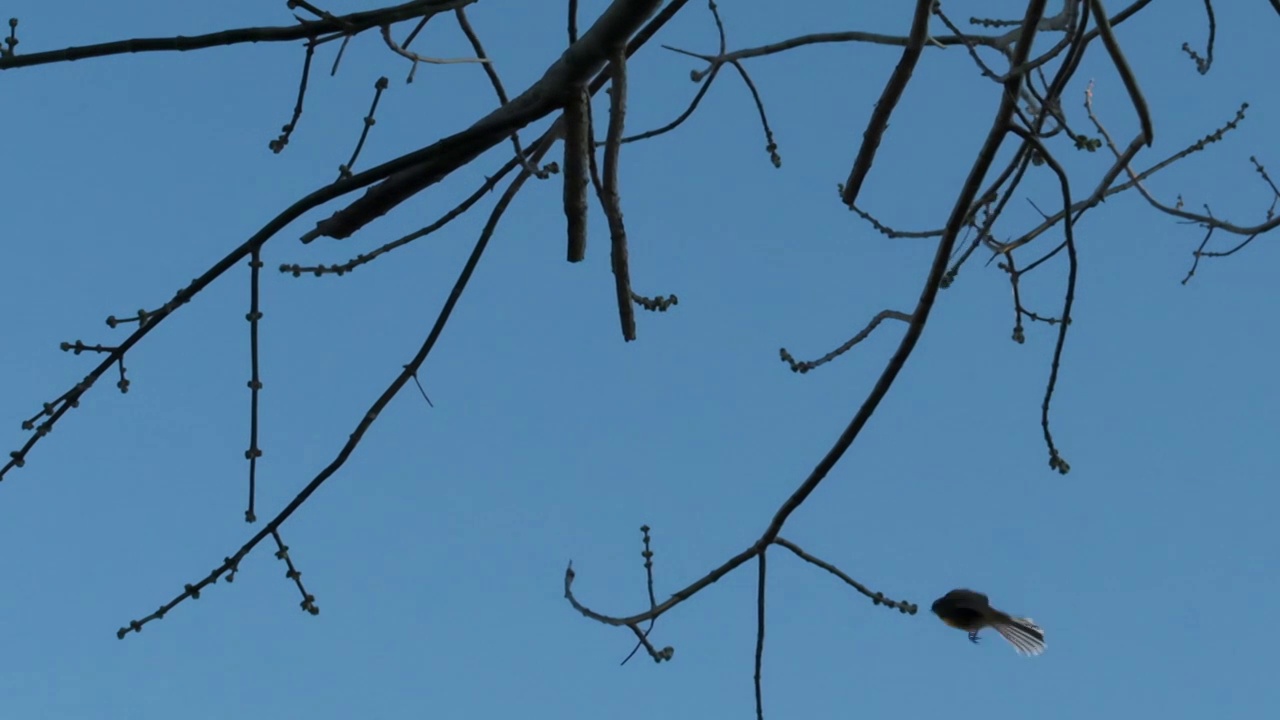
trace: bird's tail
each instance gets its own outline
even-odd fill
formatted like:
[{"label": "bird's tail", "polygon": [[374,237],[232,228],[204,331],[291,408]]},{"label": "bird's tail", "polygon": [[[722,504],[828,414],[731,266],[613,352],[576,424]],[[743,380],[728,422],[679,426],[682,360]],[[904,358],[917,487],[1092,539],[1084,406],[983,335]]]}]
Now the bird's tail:
[{"label": "bird's tail", "polygon": [[992,623],[992,626],[1022,654],[1033,656],[1042,653],[1046,647],[1044,631],[1029,618],[1008,617],[1004,621]]}]

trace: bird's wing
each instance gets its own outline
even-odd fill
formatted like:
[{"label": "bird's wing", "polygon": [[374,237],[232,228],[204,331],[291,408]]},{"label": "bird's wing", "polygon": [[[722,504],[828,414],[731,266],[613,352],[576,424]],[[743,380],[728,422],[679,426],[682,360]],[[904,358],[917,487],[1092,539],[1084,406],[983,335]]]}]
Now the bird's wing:
[{"label": "bird's wing", "polygon": [[956,589],[947,594],[956,602],[967,603],[979,607],[989,604],[988,598],[985,594],[966,589]]}]

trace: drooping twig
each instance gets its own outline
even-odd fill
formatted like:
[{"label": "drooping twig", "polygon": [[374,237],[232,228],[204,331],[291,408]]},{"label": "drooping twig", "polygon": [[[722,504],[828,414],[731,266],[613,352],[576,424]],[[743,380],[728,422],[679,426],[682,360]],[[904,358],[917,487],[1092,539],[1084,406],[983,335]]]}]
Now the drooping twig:
[{"label": "drooping twig", "polygon": [[[1074,222],[1069,219],[1063,225],[1069,265],[1061,319],[1042,406],[1041,422],[1043,435],[1049,454],[1049,467],[1064,475],[1070,471],[1070,465],[1062,456],[1054,441],[1050,427],[1050,406],[1060,371],[1061,359],[1068,331],[1071,325],[1071,316],[1077,279],[1078,267],[1077,251],[1074,239]],[[1069,213],[1072,204],[1069,180],[1065,171],[1045,146],[1034,135],[1014,126],[1013,130],[1028,143],[1034,144],[1046,163],[1057,175],[1063,200],[1064,212]]]},{"label": "drooping twig", "polygon": [[273,153],[279,154],[287,145],[302,115],[304,101],[316,44],[314,40],[307,42],[296,102],[290,121],[282,127],[281,135],[269,142],[269,147]]},{"label": "drooping twig", "polygon": [[610,56],[610,66],[613,74],[610,89],[610,110],[602,173],[602,190],[600,198],[610,231],[611,245],[611,265],[615,280],[616,297],[622,333],[625,341],[633,341],[636,337],[635,317],[631,297],[631,287],[626,230],[621,207],[618,172],[620,148],[625,126],[627,84],[625,46],[619,43]]},{"label": "drooping twig", "polygon": [[301,580],[301,572],[297,570],[289,553],[289,547],[283,541],[278,530],[271,533],[277,547],[275,557],[285,562],[287,567],[286,577],[293,580],[303,599],[300,604],[302,609],[312,615],[319,615],[319,608],[315,601],[315,597],[307,591]]},{"label": "drooping twig", "polygon": [[[712,63],[709,72],[691,72],[691,80],[701,83],[698,91],[686,109],[670,122],[660,127],[622,138],[623,143],[635,142],[664,134],[673,130],[685,122],[698,107],[709,90],[723,63],[707,60]],[[727,49],[727,43],[723,23],[720,17],[714,0],[710,0],[709,5],[717,28],[719,40],[719,55],[724,56]]]},{"label": "drooping twig", "polygon": [[1208,74],[1213,62],[1216,33],[1216,20],[1213,7],[1212,0],[1204,0],[1208,23],[1208,36],[1206,54],[1203,58],[1185,41],[1181,47],[1183,51],[1194,61],[1198,72],[1202,75]]},{"label": "drooping twig", "polygon": [[895,310],[885,309],[875,315],[869,323],[849,340],[836,349],[813,361],[797,361],[785,348],[781,348],[779,352],[782,360],[790,365],[792,371],[803,374],[832,360],[846,352],[869,336],[881,322],[887,319],[893,319],[908,323],[912,323],[912,315]]},{"label": "drooping twig", "polygon": [[895,601],[885,596],[883,592],[871,590],[845,573],[834,565],[808,553],[791,541],[779,536],[774,539],[772,543],[787,549],[801,559],[826,571],[839,579],[870,600],[876,605],[882,605],[888,608],[897,610],[905,614],[915,614],[918,610],[918,606],[908,601]]}]

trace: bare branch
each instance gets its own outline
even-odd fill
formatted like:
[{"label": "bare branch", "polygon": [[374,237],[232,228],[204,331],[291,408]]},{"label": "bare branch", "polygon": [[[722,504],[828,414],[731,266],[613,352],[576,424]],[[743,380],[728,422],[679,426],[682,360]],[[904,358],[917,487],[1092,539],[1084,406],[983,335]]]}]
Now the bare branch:
[{"label": "bare branch", "polygon": [[274,27],[254,27],[228,30],[201,35],[160,38],[143,38],[72,47],[27,55],[11,55],[0,57],[0,70],[114,55],[146,52],[189,51],[245,43],[272,42],[287,42],[299,40],[313,40],[323,35],[335,33],[348,37],[373,27],[418,17],[428,16],[466,6],[477,0],[414,0],[394,7],[314,20],[299,20],[299,25]]},{"label": "bare branch", "polygon": [[[381,34],[386,45],[396,54],[413,61],[415,71],[417,63],[438,64],[468,64],[472,63],[483,64],[490,62],[488,58],[482,57],[460,58],[438,58],[423,56],[407,50],[401,46],[391,37],[391,24],[382,24],[381,29]],[[407,82],[412,82],[413,74],[412,70]]]},{"label": "bare branch", "polygon": [[563,206],[567,221],[568,240],[566,256],[568,262],[579,262],[586,258],[588,196],[590,155],[593,151],[590,124],[590,98],[584,84],[573,90],[570,99],[566,102],[563,115],[565,130],[563,162],[564,169]]},{"label": "bare branch", "polygon": [[603,163],[602,189],[600,198],[609,227],[611,240],[611,265],[615,280],[616,297],[622,333],[625,341],[633,341],[637,337],[631,287],[626,229],[623,219],[619,189],[618,167],[621,141],[624,134],[627,90],[625,44],[619,43],[609,57],[612,74],[612,82],[610,88],[610,111]]},{"label": "bare branch", "polygon": [[856,158],[842,191],[842,200],[847,205],[853,205],[856,201],[863,182],[869,172],[884,133],[888,129],[889,120],[909,81],[922,54],[924,45],[928,37],[928,25],[935,0],[917,0],[907,45],[900,60],[875,105]]},{"label": "bare branch", "polygon": [[832,574],[861,594],[872,600],[874,605],[883,605],[888,608],[898,610],[902,613],[914,615],[918,610],[918,605],[907,601],[896,601],[886,597],[883,592],[873,591],[851,577],[837,567],[806,552],[796,544],[782,537],[776,537],[772,543],[785,548],[803,560],[820,568]]},{"label": "bare branch", "polygon": [[764,720],[762,692],[762,668],[765,634],[765,618],[766,564],[767,552],[762,550],[757,556],[758,566],[757,601],[757,621],[756,642],[754,666],[754,682],[756,713],[758,720]]},{"label": "bare branch", "polygon": [[1206,75],[1212,66],[1216,32],[1216,20],[1213,7],[1212,0],[1204,0],[1208,24],[1208,36],[1206,54],[1203,58],[1188,43],[1184,42],[1181,49],[1195,62],[1198,72],[1202,75]]},{"label": "bare branch", "polygon": [[611,48],[630,37],[660,4],[662,0],[615,0],[588,32],[548,69],[541,79],[519,96],[478,121],[466,130],[406,156],[390,163],[375,169],[385,172],[386,180],[368,191],[364,196],[320,223],[302,238],[305,243],[320,237],[345,238],[423,189],[439,181],[457,167],[470,161],[513,132],[563,106],[566,92],[597,74],[604,66]]},{"label": "bare branch", "polygon": [[301,117],[303,110],[303,103],[305,96],[316,45],[315,40],[307,43],[296,102],[290,121],[282,127],[281,135],[269,143],[269,148],[276,154],[280,153],[287,145]]},{"label": "bare branch", "polygon": [[249,464],[248,499],[245,515],[245,521],[251,523],[256,521],[255,506],[257,461],[263,455],[258,443],[259,429],[259,402],[262,385],[260,374],[259,351],[259,336],[260,322],[263,316],[260,306],[260,272],[263,265],[259,249],[254,249],[251,254],[250,263],[250,308],[246,318],[250,325],[249,339],[250,351],[250,380],[248,384],[251,391],[250,412],[250,442],[245,454]]},{"label": "bare branch", "polygon": [[[167,611],[189,597],[197,597],[200,590],[216,581],[224,574],[234,571],[240,562],[268,535],[276,532],[285,521],[304,504],[309,497],[344,465],[383,410],[407,383],[415,377],[436,343],[477,266],[504,213],[531,173],[523,170],[512,182],[496,204],[471,254],[462,269],[432,329],[410,362],[406,364],[360,419],[355,428],[332,461],[324,468],[260,531],[243,544],[237,551],[197,583],[185,586],[185,591],[162,608]],[[550,142],[537,145],[531,159],[535,164],[550,147]],[[135,629],[145,620],[130,622],[127,628]]]},{"label": "bare branch", "polygon": [[[897,350],[886,364],[875,385],[838,439],[810,474],[779,508],[761,536],[755,543],[648,611],[627,617],[610,616],[594,611],[577,600],[571,591],[575,574],[570,563],[565,575],[565,595],[572,607],[587,617],[605,624],[620,626],[632,625],[663,614],[712,584],[763,551],[776,540],[787,520],[807,499],[820,484],[852,444],[884,398],[914,349],[927,322],[941,284],[952,249],[967,220],[982,181],[989,170],[1015,116],[1018,79],[1009,79],[1005,85],[1005,89],[986,138],[956,199],[907,331]],[[1023,20],[1022,35],[1014,50],[1011,64],[1016,65],[1026,61],[1047,0],[1031,0]]]},{"label": "bare branch", "polygon": [[843,354],[868,337],[880,323],[887,319],[893,319],[908,323],[912,322],[912,316],[906,313],[889,309],[885,309],[875,315],[867,325],[844,344],[815,361],[796,361],[792,355],[784,348],[780,348],[781,359],[789,364],[793,372],[805,373],[830,361]]},{"label": "bare branch", "polygon": [[[1061,358],[1068,330],[1071,324],[1071,311],[1073,307],[1078,268],[1077,254],[1074,239],[1074,222],[1069,220],[1064,225],[1065,241],[1069,262],[1068,276],[1060,325],[1042,406],[1042,431],[1049,453],[1049,467],[1064,475],[1070,471],[1070,465],[1061,455],[1054,442],[1050,428],[1049,412],[1060,369]],[[1063,213],[1069,213],[1072,205],[1069,181],[1065,171],[1048,150],[1034,135],[1014,126],[1013,131],[1026,141],[1034,145],[1049,166],[1058,177],[1063,200]]]},{"label": "bare branch", "polygon": [[357,160],[371,129],[376,122],[375,114],[381,97],[387,88],[389,83],[388,79],[384,76],[375,81],[375,93],[368,112],[363,120],[360,136],[349,160],[344,164],[339,166],[339,180],[349,179],[352,175],[351,169]]},{"label": "bare branch", "polygon": [[[648,525],[641,526],[643,547],[642,554],[646,576],[646,583],[649,605],[652,610],[657,604],[654,587],[653,566],[653,558],[654,554],[651,549],[650,529]],[[631,652],[622,660],[621,665],[625,665],[644,643],[639,641]],[[643,637],[647,638],[656,623],[656,618],[650,618],[648,627],[643,632]]]},{"label": "bare branch", "polygon": [[1095,21],[1105,46],[1123,82],[1138,115],[1146,144],[1149,148],[1154,140],[1151,115],[1144,96],[1115,36],[1100,0],[1088,0],[1095,17]]}]

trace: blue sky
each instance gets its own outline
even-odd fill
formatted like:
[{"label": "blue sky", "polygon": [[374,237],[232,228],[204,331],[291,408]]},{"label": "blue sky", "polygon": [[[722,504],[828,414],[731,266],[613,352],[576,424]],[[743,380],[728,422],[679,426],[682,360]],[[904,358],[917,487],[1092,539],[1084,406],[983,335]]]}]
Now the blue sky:
[{"label": "blue sky", "polygon": [[[891,323],[841,359],[801,377],[777,360],[780,345],[807,359],[835,348],[882,308],[911,309],[933,251],[933,240],[885,239],[841,206],[836,195],[897,49],[829,44],[747,62],[780,145],[782,169],[771,166],[754,108],[740,80],[725,72],[696,116],[677,132],[623,151],[622,187],[636,291],[681,297],[668,314],[638,313],[638,342],[620,341],[603,215],[593,210],[587,262],[567,265],[559,181],[531,182],[515,202],[422,375],[434,409],[411,388],[392,403],[351,459],[282,530],[321,614],[310,617],[266,545],[249,558],[233,586],[221,583],[122,642],[114,632],[202,577],[257,529],[243,522],[248,434],[248,271],[231,271],[128,354],[129,394],[102,383],[0,486],[0,692],[8,716],[25,718],[314,717],[751,717],[756,573],[747,565],[659,620],[654,641],[677,649],[673,662],[617,664],[631,648],[631,633],[585,621],[561,597],[564,566],[573,559],[578,597],[601,612],[628,615],[646,608],[639,526],[652,527],[657,593],[663,598],[750,544],[855,412],[902,333]],[[1280,709],[1270,649],[1280,638],[1274,521],[1278,408],[1277,244],[1268,236],[1180,284],[1203,231],[1162,216],[1128,193],[1090,214],[1077,228],[1081,264],[1076,311],[1053,411],[1054,435],[1073,469],[1065,478],[1048,470],[1038,419],[1054,334],[1033,324],[1023,346],[1010,341],[1013,311],[1004,273],[972,262],[942,296],[918,348],[872,422],[782,534],[877,590],[923,606],[915,617],[883,610],[780,549],[769,554],[765,717],[928,716],[1257,718]],[[391,78],[357,170],[453,134],[495,103],[478,67],[423,67],[407,86],[407,66],[372,33],[352,41],[336,78],[327,75],[335,47],[320,50],[302,122],[282,155],[266,148],[292,112],[302,46],[278,44],[105,58],[1,72],[5,262],[0,267],[0,397],[6,453],[26,440],[18,424],[77,381],[96,360],[58,352],[59,341],[116,342],[103,318],[158,305],[290,203],[332,179],[353,148],[378,76]],[[505,145],[347,241],[296,242],[336,206],[309,213],[264,250],[260,517],[269,517],[321,469],[425,336],[495,197],[448,228],[340,279],[278,275],[279,263],[337,263],[436,219],[506,160]],[[1203,78],[1178,47],[1205,43],[1202,3],[1165,2],[1117,30],[1155,116],[1156,146],[1139,155],[1142,168],[1211,132],[1251,103],[1240,130],[1148,183],[1154,194],[1245,223],[1261,222],[1271,195],[1247,161],[1254,154],[1280,177],[1279,97],[1256,78],[1280,58],[1264,29],[1280,21],[1265,3],[1219,3],[1215,67]],[[859,203],[895,228],[940,228],[999,99],[959,48],[927,51],[892,123]],[[97,4],[8,0],[1,15],[21,18],[19,51],[289,22],[283,2]],[[564,46],[562,8],[480,2],[469,14],[513,95],[536,79]],[[906,33],[909,8],[722,3],[731,49],[834,28]],[[922,608],[957,585],[984,590],[1000,608],[1035,617],[1049,635],[1044,656],[1021,659],[995,636],[976,648]],[[651,128],[675,116],[697,89],[687,78],[698,63],[652,44],[632,62],[630,127]],[[1119,79],[1095,46],[1065,96],[1077,130],[1089,129],[1078,104],[1088,79],[1112,133],[1127,142],[1137,127]],[[693,2],[658,40],[711,53],[716,35],[705,6]],[[441,17],[416,44],[423,53],[468,54],[454,23]],[[1061,296],[1064,265],[1024,280],[1029,303],[1049,311]],[[1085,193],[1110,161],[1062,151]],[[1046,171],[1026,184],[1031,200],[1049,209],[1059,196]],[[1038,216],[1020,200],[997,231],[1010,238]],[[584,25],[606,4],[583,1]]]}]

